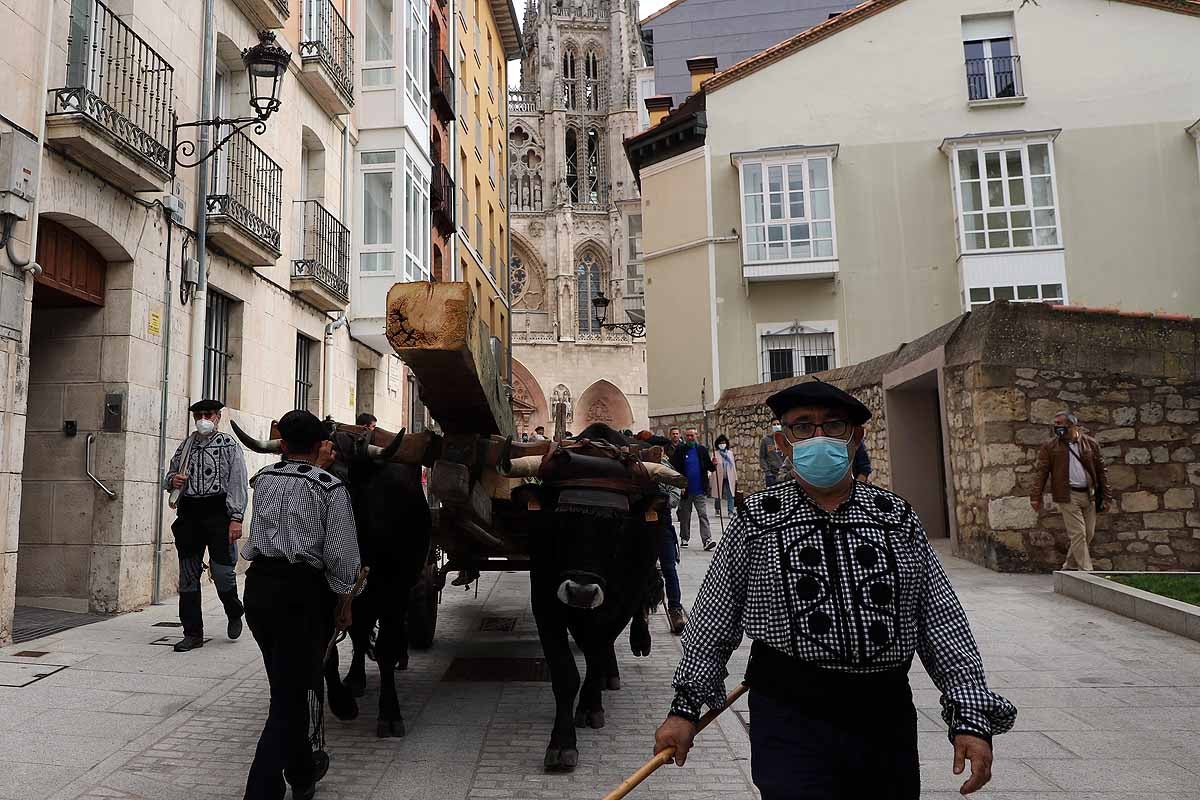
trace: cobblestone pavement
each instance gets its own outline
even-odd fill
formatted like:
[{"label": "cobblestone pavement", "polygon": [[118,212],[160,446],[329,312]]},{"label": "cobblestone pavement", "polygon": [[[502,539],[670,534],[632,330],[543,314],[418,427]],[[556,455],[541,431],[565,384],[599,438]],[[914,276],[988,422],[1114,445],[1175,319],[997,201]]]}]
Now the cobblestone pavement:
[{"label": "cobblestone pavement", "polygon": [[[17,673],[47,673],[64,668],[22,688],[0,685],[0,799],[17,800],[133,799],[196,800],[239,798],[266,708],[267,686],[252,638],[228,643],[215,594],[206,591],[210,644],[183,656],[151,641],[179,630],[152,625],[174,620],[174,605],[160,606],[0,651],[0,683],[18,683]],[[994,783],[980,797],[1031,800],[1194,798],[1200,792],[1200,645],[1053,594],[1050,577],[999,575],[946,556],[947,566],[973,621],[994,686],[1021,708],[1016,731],[997,739]],[[623,689],[605,695],[608,727],[580,732],[581,765],[572,775],[544,775],[540,769],[553,709],[548,683],[450,683],[440,679],[456,656],[539,656],[524,573],[486,574],[477,592],[447,589],[441,606],[437,642],[431,651],[414,653],[398,684],[409,732],[405,739],[379,740],[373,733],[379,679],[371,671],[359,721],[326,723],[333,765],[317,796],[326,800],[475,800],[485,798],[598,798],[649,757],[653,732],[669,701],[669,682],[680,650],[661,615],[655,620],[653,656],[635,660],[621,641]],[[663,769],[632,796],[644,800],[752,800],[744,703],[702,735],[685,769]],[[924,798],[950,799],[961,780],[950,773],[950,751],[938,714],[938,693],[916,668],[912,680],[920,717]],[[693,548],[683,554],[685,598],[693,596],[711,556]],[[479,631],[485,617],[516,617],[511,632]],[[730,668],[735,676],[744,668],[745,645]],[[17,657],[21,651],[45,651],[41,658]]]}]

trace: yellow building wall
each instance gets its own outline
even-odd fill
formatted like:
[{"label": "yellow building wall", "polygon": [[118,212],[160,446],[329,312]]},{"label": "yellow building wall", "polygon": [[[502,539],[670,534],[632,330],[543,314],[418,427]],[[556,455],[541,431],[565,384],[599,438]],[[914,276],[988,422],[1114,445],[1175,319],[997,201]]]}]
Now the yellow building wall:
[{"label": "yellow building wall", "polygon": [[460,278],[473,288],[482,319],[507,348],[509,323],[508,291],[507,148],[507,64],[495,14],[507,12],[507,1],[463,0],[456,15],[458,52],[453,54],[458,88],[458,172],[457,176]]}]

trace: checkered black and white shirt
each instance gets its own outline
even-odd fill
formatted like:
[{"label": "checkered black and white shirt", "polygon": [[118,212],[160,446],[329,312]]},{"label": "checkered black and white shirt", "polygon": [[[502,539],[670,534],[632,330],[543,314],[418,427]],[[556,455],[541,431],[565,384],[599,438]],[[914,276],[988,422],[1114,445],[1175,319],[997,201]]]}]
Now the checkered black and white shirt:
[{"label": "checkered black and white shirt", "polygon": [[241,554],[249,561],[257,557],[281,558],[293,563],[305,563],[324,571],[329,587],[337,594],[351,594],[361,563],[355,521],[348,489],[339,479],[315,465],[296,461],[283,461],[261,469],[250,482],[254,492],[254,503],[248,540]]},{"label": "checkered black and white shirt", "polygon": [[672,713],[696,720],[703,704],[719,708],[725,701],[726,664],[746,633],[751,639],[811,665],[844,673],[878,673],[905,667],[916,651],[942,695],[942,713],[951,734],[967,733],[988,737],[1011,729],[1017,710],[1008,700],[988,690],[980,655],[964,612],[915,512],[906,500],[884,489],[856,481],[850,498],[831,514],[812,502],[796,482],[784,483],[747,497],[720,544],[700,590],[683,641],[684,654],[673,681],[676,692]]},{"label": "checkered black and white shirt", "polygon": [[182,497],[201,498],[225,495],[227,512],[231,520],[242,522],[248,499],[247,484],[247,470],[240,445],[230,436],[222,432],[214,432],[210,437],[202,437],[197,434],[191,435],[196,441],[189,454],[187,465],[181,465],[184,450],[189,442],[187,438],[180,444],[171,460],[169,468],[163,482],[163,489],[171,490],[170,481],[180,472],[187,474],[187,481],[182,492]]}]

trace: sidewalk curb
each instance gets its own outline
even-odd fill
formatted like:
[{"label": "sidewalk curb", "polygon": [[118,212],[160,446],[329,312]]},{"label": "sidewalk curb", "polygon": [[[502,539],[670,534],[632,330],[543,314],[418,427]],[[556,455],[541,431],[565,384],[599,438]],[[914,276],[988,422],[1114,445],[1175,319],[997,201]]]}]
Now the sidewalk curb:
[{"label": "sidewalk curb", "polygon": [[[1074,571],[1055,571],[1054,576],[1055,592],[1126,617],[1196,641],[1200,641],[1200,607],[1168,598],[1112,581],[1093,573]],[[1138,572],[1105,571],[1104,575],[1128,575],[1145,574]],[[1196,575],[1200,573],[1189,572],[1180,574]]]}]

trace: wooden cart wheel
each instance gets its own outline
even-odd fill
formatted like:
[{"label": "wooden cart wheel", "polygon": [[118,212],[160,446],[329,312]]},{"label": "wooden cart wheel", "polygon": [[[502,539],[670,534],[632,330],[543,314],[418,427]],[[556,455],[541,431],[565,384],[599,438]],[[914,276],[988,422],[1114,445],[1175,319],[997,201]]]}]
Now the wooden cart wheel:
[{"label": "wooden cart wheel", "polygon": [[410,594],[407,620],[409,645],[414,648],[424,650],[432,647],[436,628],[438,604],[438,591],[437,587],[438,567],[436,562],[429,562],[425,567]]}]

